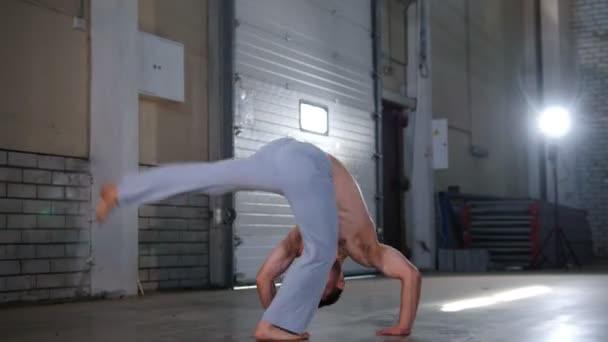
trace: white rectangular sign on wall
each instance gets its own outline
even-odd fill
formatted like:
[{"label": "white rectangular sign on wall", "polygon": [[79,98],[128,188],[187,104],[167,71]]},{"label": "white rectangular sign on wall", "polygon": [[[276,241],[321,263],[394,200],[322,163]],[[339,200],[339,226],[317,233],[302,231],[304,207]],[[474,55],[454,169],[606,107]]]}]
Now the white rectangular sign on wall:
[{"label": "white rectangular sign on wall", "polygon": [[437,170],[447,169],[449,165],[448,142],[448,123],[447,119],[435,119],[432,123],[432,130],[433,152],[433,168]]},{"label": "white rectangular sign on wall", "polygon": [[144,32],[139,32],[139,93],[145,95],[180,102],[184,102],[185,96],[185,63],[184,46],[182,43],[173,41]]}]

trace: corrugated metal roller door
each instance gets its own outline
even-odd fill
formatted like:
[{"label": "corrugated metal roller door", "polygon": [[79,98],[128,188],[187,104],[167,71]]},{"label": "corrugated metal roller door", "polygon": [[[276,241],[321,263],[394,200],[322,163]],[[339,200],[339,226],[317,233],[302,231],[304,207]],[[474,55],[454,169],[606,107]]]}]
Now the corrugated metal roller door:
[{"label": "corrugated metal roller door", "polygon": [[[313,143],[341,159],[357,179],[371,213],[375,213],[375,162],[373,158],[375,142],[374,122],[371,115],[374,107],[372,70],[371,5],[369,0],[300,0],[296,1],[274,0],[236,0],[237,27],[236,32],[235,70],[239,77],[235,87],[235,124],[240,127],[235,137],[235,157],[242,158],[250,155],[265,144],[280,137],[290,136]],[[284,198],[277,195],[253,192],[238,192],[235,197],[235,204],[238,215],[235,224],[235,233],[238,242],[235,251],[235,273],[237,284],[252,283],[259,268],[273,247],[293,228],[294,222],[291,210]],[[329,136],[301,132],[299,124],[299,104],[302,99],[328,107],[329,114]],[[369,271],[349,261],[346,270],[348,274],[364,273]]]}]

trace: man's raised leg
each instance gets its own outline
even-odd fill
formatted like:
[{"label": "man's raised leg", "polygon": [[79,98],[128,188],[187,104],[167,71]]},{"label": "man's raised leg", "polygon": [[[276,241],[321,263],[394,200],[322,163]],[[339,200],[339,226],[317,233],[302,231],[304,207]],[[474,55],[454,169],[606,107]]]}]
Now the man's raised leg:
[{"label": "man's raised leg", "polygon": [[272,173],[273,165],[269,162],[254,156],[250,158],[235,160],[228,160],[206,163],[173,164],[157,167],[138,174],[125,177],[119,185],[104,185],[101,194],[101,200],[97,208],[97,219],[101,222],[113,208],[119,205],[133,206],[164,199],[177,194],[194,191],[210,194],[216,194],[240,190],[261,190],[275,192],[279,189],[273,184]]}]

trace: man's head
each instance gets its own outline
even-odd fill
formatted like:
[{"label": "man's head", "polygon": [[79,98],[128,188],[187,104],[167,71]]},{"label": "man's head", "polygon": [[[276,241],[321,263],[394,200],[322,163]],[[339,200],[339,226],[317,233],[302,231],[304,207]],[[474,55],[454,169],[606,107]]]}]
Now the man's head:
[{"label": "man's head", "polygon": [[321,300],[319,304],[319,308],[331,305],[337,302],[344,288],[345,284],[344,276],[342,270],[342,266],[339,260],[336,260],[331,269],[328,278]]}]

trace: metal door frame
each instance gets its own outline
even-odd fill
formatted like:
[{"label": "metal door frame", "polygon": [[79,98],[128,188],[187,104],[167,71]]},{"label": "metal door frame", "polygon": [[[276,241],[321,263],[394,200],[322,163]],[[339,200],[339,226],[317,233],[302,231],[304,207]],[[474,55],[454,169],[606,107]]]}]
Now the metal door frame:
[{"label": "metal door frame", "polygon": [[375,121],[375,140],[376,182],[376,193],[375,197],[376,209],[376,232],[380,241],[384,241],[383,223],[384,225],[383,190],[384,183],[383,176],[383,162],[382,139],[383,135],[382,122],[382,113],[383,109],[382,102],[382,78],[380,74],[382,59],[382,45],[382,28],[381,1],[377,0],[371,0],[371,6],[370,10],[371,14],[372,36],[373,71],[374,109],[373,117]]},{"label": "metal door frame", "polygon": [[[209,59],[208,69],[209,147],[209,161],[234,157],[233,116],[234,69],[235,59],[234,53],[235,45],[235,0],[208,0],[208,37]],[[225,212],[234,212],[234,196],[210,197],[210,208],[212,215],[209,237],[209,283],[212,288],[231,288],[235,285],[234,272],[234,233],[231,220],[225,220]],[[377,234],[382,240],[383,210],[383,187],[382,134],[382,81],[379,73],[381,60],[381,25],[382,21],[380,8],[381,2],[377,0],[370,0],[373,36],[371,51],[373,55],[374,109],[373,116],[376,122],[376,197],[376,216]]]},{"label": "metal door frame", "polygon": [[[208,0],[208,49],[209,53],[208,68],[208,101],[209,123],[208,127],[209,141],[209,160],[233,158],[233,84],[235,20],[235,0]],[[232,219],[234,215],[227,215],[234,212],[234,200],[232,195],[210,197],[211,220],[209,235],[209,259],[208,266],[210,288],[231,288],[234,284],[234,249]]]}]

